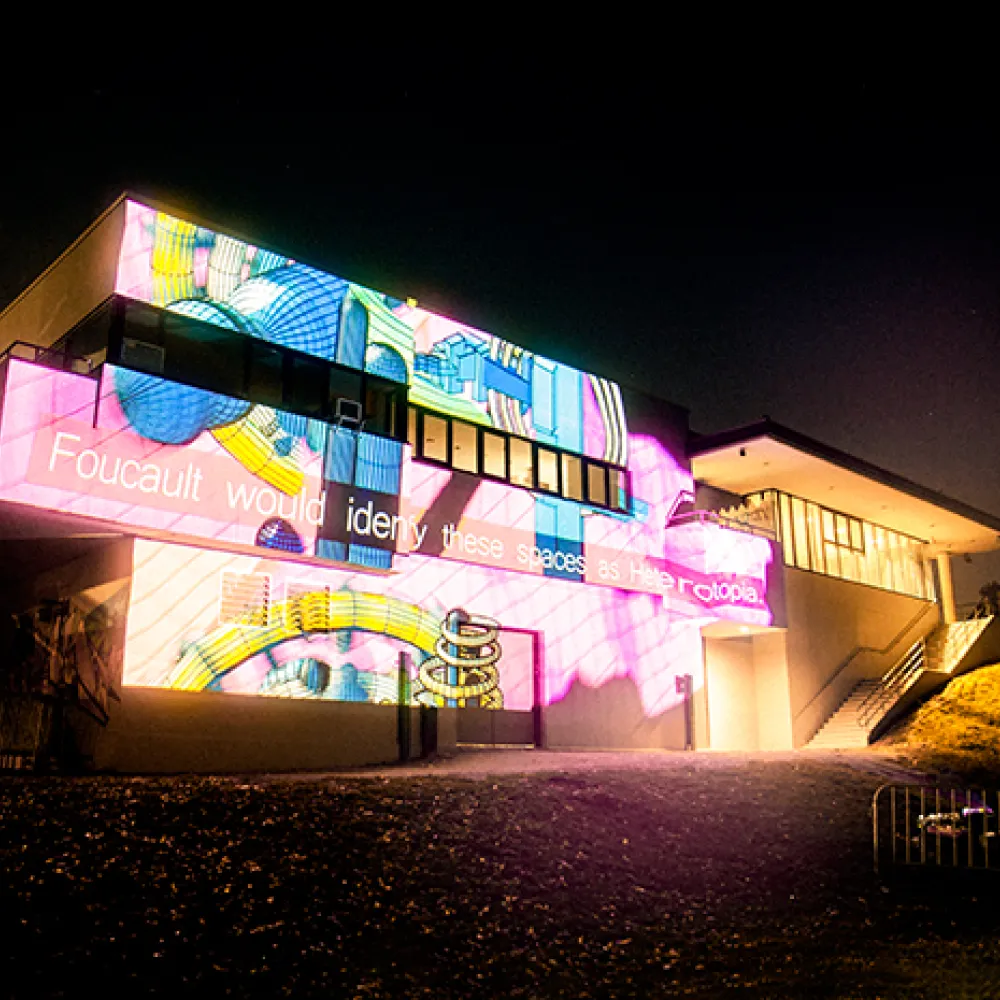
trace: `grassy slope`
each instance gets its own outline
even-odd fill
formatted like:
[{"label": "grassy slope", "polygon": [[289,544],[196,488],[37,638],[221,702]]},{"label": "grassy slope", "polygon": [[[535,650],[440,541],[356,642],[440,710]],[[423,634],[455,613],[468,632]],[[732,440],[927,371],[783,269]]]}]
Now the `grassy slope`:
[{"label": "grassy slope", "polygon": [[950,682],[946,688],[905,719],[881,741],[880,747],[896,752],[921,768],[930,771],[951,771],[970,777],[993,779],[993,784],[1000,776],[1000,663],[978,669]]}]

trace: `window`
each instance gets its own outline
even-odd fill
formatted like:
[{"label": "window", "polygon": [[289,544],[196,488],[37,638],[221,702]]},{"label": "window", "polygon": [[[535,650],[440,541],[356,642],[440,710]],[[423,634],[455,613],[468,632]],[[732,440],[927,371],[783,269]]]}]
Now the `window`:
[{"label": "window", "polygon": [[458,470],[474,473],[478,472],[477,428],[473,425],[458,421],[452,421],[451,427],[452,437],[452,446],[451,463],[452,467]]},{"label": "window", "polygon": [[795,566],[794,543],[790,505],[790,499],[787,494],[781,493],[779,497],[780,521],[780,537],[782,542],[785,564]]},{"label": "window", "polygon": [[534,488],[534,468],[532,456],[532,446],[530,442],[519,438],[509,438],[510,482],[516,485],[530,488]]},{"label": "window", "polygon": [[551,447],[537,445],[526,439],[485,428],[478,424],[429,412],[420,407],[408,407],[406,434],[416,457],[447,465],[457,470],[487,477],[532,490],[541,490],[580,503],[587,502],[620,511],[628,511],[627,473],[622,469]]},{"label": "window", "polygon": [[291,376],[286,385],[285,405],[300,414],[319,419],[323,417],[328,378],[326,366],[320,361],[304,356],[290,355]]},{"label": "window", "polygon": [[626,473],[619,469],[609,469],[610,497],[610,506],[614,509],[621,511],[626,511],[628,506],[627,485],[627,480]]},{"label": "window", "polygon": [[408,407],[407,416],[407,441],[412,449],[416,450],[417,446],[417,411],[412,407]]},{"label": "window", "polygon": [[230,396],[241,396],[244,392],[245,349],[243,340],[224,328],[206,323],[193,322],[186,316],[165,312],[162,316],[165,353],[165,377]]},{"label": "window", "polygon": [[348,409],[359,414],[362,394],[360,373],[354,372],[339,368],[330,368],[328,386],[328,410],[331,415],[337,414],[337,401],[342,399],[350,403],[356,403],[358,407],[341,407],[342,410]]},{"label": "window", "polygon": [[[162,375],[165,379],[315,419],[341,423],[355,429],[364,418],[368,431],[402,441],[406,387],[395,380],[360,371],[221,325],[217,309],[209,304],[192,300],[164,309],[116,298],[111,311],[107,358],[113,364]],[[92,337],[79,339],[82,347],[97,344]]]},{"label": "window", "polygon": [[538,489],[550,492],[559,493],[559,477],[558,462],[556,453],[540,446],[537,450],[538,476]]},{"label": "window", "polygon": [[253,340],[250,346],[250,363],[247,384],[247,396],[256,402],[276,408],[281,408],[283,401],[283,352],[262,341]]},{"label": "window", "polygon": [[582,460],[578,457],[563,453],[561,457],[562,465],[562,495],[567,498],[579,501],[583,501]]},{"label": "window", "polygon": [[923,558],[920,540],[783,493],[777,493],[777,504],[784,561],[787,565],[925,599],[934,599],[933,587],[928,584],[929,563]]},{"label": "window", "polygon": [[425,458],[444,463],[448,462],[448,425],[445,419],[428,414],[423,414],[423,429],[421,453]]},{"label": "window", "polygon": [[400,418],[404,390],[390,381],[367,374],[365,382],[364,418],[366,431],[383,436],[396,437],[402,431],[397,425]]},{"label": "window", "polygon": [[607,470],[602,466],[587,462],[587,497],[589,501],[603,505],[608,505],[607,476]]},{"label": "window", "polygon": [[507,479],[506,447],[506,440],[504,436],[483,430],[482,434],[483,444],[483,472],[487,475],[502,479]]}]

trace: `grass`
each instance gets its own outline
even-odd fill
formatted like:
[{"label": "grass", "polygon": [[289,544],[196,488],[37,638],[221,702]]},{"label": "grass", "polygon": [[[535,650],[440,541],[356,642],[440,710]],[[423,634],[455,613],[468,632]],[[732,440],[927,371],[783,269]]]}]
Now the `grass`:
[{"label": "grass", "polygon": [[930,773],[953,776],[957,779],[993,787],[1000,785],[1000,664],[984,667],[952,680],[942,692],[928,701],[904,720],[880,742],[880,748],[898,756],[913,766]]}]

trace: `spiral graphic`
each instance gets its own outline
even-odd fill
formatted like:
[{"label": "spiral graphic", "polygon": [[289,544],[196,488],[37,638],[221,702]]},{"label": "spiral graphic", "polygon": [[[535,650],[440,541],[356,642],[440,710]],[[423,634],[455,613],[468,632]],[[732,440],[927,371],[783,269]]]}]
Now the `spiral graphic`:
[{"label": "spiral graphic", "polygon": [[496,665],[501,656],[502,650],[497,640],[499,625],[495,620],[484,616],[471,616],[461,609],[452,609],[441,623],[441,634],[435,645],[435,655],[422,663],[419,670],[419,681],[424,691],[443,699],[456,701],[459,707],[478,707],[496,709],[503,708],[503,694],[499,687],[499,675]]}]

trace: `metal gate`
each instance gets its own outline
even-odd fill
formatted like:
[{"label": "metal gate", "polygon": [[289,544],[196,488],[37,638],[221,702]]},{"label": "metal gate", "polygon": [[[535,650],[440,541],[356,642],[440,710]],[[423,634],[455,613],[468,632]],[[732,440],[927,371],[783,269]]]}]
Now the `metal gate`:
[{"label": "metal gate", "polygon": [[889,865],[930,866],[975,869],[1000,869],[1000,793],[981,789],[910,785],[883,785],[874,793],[872,808],[873,836],[873,860],[875,871]]},{"label": "metal gate", "polygon": [[[532,747],[541,745],[541,638],[539,633],[532,630],[500,627],[499,641],[504,651],[497,665],[500,676],[500,685],[505,697],[504,708],[459,707],[457,713],[457,745],[467,747]],[[515,676],[505,677],[505,660],[511,675]]]}]

